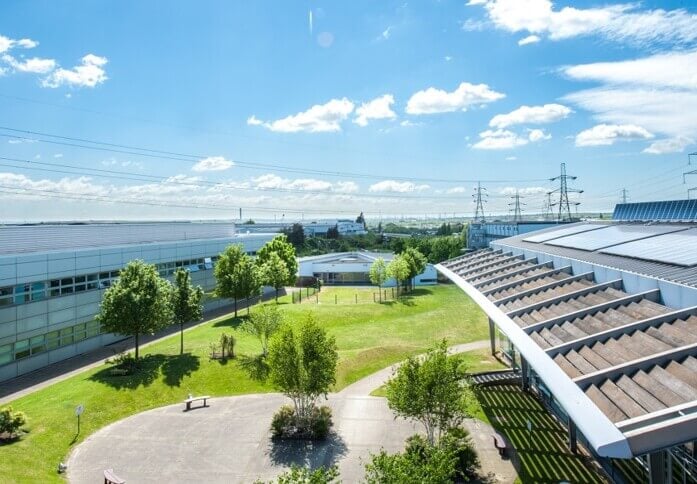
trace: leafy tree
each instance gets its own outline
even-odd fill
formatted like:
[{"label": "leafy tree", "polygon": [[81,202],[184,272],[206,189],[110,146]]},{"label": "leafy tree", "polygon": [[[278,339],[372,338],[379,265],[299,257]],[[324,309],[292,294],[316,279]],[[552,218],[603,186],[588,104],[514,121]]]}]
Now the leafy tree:
[{"label": "leafy tree", "polygon": [[407,279],[413,287],[413,281],[415,277],[424,272],[427,262],[426,257],[418,250],[412,247],[407,247],[401,256],[407,263],[409,267],[409,273]]},{"label": "leafy tree", "polygon": [[305,241],[305,234],[304,229],[302,224],[298,223],[294,223],[287,231],[284,231],[290,243],[297,248],[302,247]]},{"label": "leafy tree", "polygon": [[408,279],[409,275],[409,266],[406,260],[398,255],[391,260],[387,266],[386,271],[388,276],[395,279],[397,283],[398,289],[405,284]]},{"label": "leafy tree", "polygon": [[262,355],[266,358],[268,351],[268,347],[271,337],[277,332],[283,321],[283,316],[276,305],[264,304],[259,307],[252,316],[241,325],[242,330],[259,339],[262,347]]},{"label": "leafy tree", "polygon": [[[292,464],[290,470],[283,473],[278,476],[276,481],[269,481],[269,484],[337,484],[340,482],[339,477],[339,471],[336,465],[329,467],[321,466],[315,469],[311,469],[307,467],[301,467],[296,464]],[[263,484],[260,480],[255,484]]]},{"label": "leafy tree", "polygon": [[359,223],[363,225],[364,229],[366,228],[366,221],[363,213],[362,211],[356,219],[356,223]]},{"label": "leafy tree", "polygon": [[13,411],[12,407],[8,406],[0,409],[0,436],[5,433],[9,438],[13,438],[18,431],[26,424],[26,418],[24,412]]},{"label": "leafy tree", "polygon": [[432,445],[419,435],[414,435],[407,440],[407,444],[404,452],[390,455],[383,450],[379,453],[371,456],[371,460],[366,466],[365,483],[370,484],[443,484],[455,482],[457,459],[455,452],[450,448]]},{"label": "leafy tree", "polygon": [[387,278],[387,266],[383,258],[379,257],[371,265],[369,272],[369,276],[372,283],[373,284],[378,286],[380,297],[380,302],[382,302],[382,294],[381,287],[385,282]]},{"label": "leafy tree", "polygon": [[234,309],[235,317],[237,317],[237,303],[239,298],[244,297],[236,273],[239,274],[238,270],[238,266],[246,255],[241,244],[230,245],[224,249],[214,267],[214,273],[216,280],[215,295],[221,298],[234,299]]},{"label": "leafy tree", "polygon": [[400,417],[417,421],[424,425],[428,440],[432,444],[447,430],[458,425],[467,415],[465,408],[465,398],[468,388],[462,384],[456,359],[448,359],[446,342],[442,341],[439,345],[430,350],[423,359],[410,358],[400,366],[386,386],[386,391],[389,407]]},{"label": "leafy tree", "polygon": [[287,266],[277,253],[273,252],[269,256],[267,260],[260,266],[261,279],[265,285],[272,286],[275,290],[275,299],[278,301],[279,290],[284,287],[289,280]]},{"label": "leafy tree", "polygon": [[381,220],[378,224],[377,228],[377,232],[381,234],[383,232],[383,228]]},{"label": "leafy tree", "polygon": [[336,240],[340,238],[340,234],[339,232],[338,225],[336,225],[332,227],[329,227],[326,234],[326,238],[328,239],[332,239]]},{"label": "leafy tree", "polygon": [[447,237],[437,237],[430,240],[430,250],[428,256],[429,263],[438,263],[460,255],[462,244],[462,239],[458,236],[451,236]]},{"label": "leafy tree", "polygon": [[293,245],[288,242],[286,235],[281,234],[265,244],[257,253],[257,263],[260,267],[268,260],[272,253],[276,253],[286,266],[287,272],[287,278],[283,285],[293,285],[296,280],[298,269],[298,265],[296,257],[296,251]]},{"label": "leafy tree", "polygon": [[[240,298],[249,299],[259,294],[262,286],[262,277],[259,269],[252,258],[245,254],[235,267],[232,274],[232,278],[237,289],[236,292]],[[247,314],[249,315],[251,303],[248,300],[247,309]]]},{"label": "leafy tree", "polygon": [[181,268],[175,272],[175,281],[172,293],[172,309],[174,317],[174,322],[180,324],[180,354],[184,354],[184,332],[183,328],[184,324],[190,321],[197,321],[202,319],[203,313],[203,307],[201,303],[203,295],[203,289],[199,286],[194,288],[191,283],[191,278],[188,270]]},{"label": "leafy tree", "polygon": [[139,359],[139,336],[146,334],[152,334],[166,326],[173,320],[171,297],[172,286],[169,282],[161,278],[155,266],[147,264],[140,260],[136,260],[129,263],[125,268],[120,271],[118,280],[105,291],[97,318],[101,323],[106,332],[115,333],[128,336],[135,336],[135,361]]},{"label": "leafy tree", "polygon": [[300,420],[308,423],[318,397],[327,393],[336,380],[336,369],[338,358],[335,339],[327,335],[326,331],[316,323],[310,312],[298,330],[288,325],[283,326],[270,344],[268,360],[271,380],[276,387],[292,400],[296,414]]}]

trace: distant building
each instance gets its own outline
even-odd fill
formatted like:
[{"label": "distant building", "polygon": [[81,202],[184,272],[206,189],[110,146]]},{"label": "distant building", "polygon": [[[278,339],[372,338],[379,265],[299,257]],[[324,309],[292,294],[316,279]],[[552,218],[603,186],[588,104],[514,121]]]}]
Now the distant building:
[{"label": "distant building", "polygon": [[467,249],[480,249],[487,248],[491,242],[501,239],[514,236],[521,235],[526,233],[549,228],[556,225],[563,224],[569,222],[545,221],[521,221],[517,222],[507,221],[495,221],[491,222],[474,222],[469,224],[467,234]]},{"label": "distant building", "polygon": [[[362,251],[335,253],[299,258],[299,278],[317,278],[322,280],[325,285],[371,285],[369,274],[370,267],[377,258],[382,257],[388,264],[394,257],[394,253],[379,253]],[[433,265],[427,264],[425,271],[415,278],[415,285],[431,285],[437,283],[437,273]],[[397,285],[394,279],[390,279],[383,285],[389,287]]]},{"label": "distant building", "polygon": [[[105,333],[95,319],[103,293],[118,277],[120,269],[136,258],[156,265],[162,277],[171,277],[176,269],[182,267],[190,270],[193,283],[209,291],[215,287],[213,268],[220,252],[229,244],[242,243],[246,252],[253,254],[275,234],[238,234],[233,223],[217,223],[172,222],[168,223],[107,223],[16,225],[0,226],[0,382],[39,368],[104,346],[124,338],[117,335]],[[226,301],[212,299],[204,305],[207,310],[222,306]]]},{"label": "distant building", "polygon": [[330,229],[337,227],[338,231],[340,235],[365,235],[367,232],[363,224],[349,219],[341,219],[337,220],[322,220],[306,222],[307,221],[297,222],[263,222],[252,224],[239,225],[240,232],[258,233],[279,232],[290,229],[295,223],[299,223],[303,226],[304,232],[306,237],[320,236],[324,237]]}]

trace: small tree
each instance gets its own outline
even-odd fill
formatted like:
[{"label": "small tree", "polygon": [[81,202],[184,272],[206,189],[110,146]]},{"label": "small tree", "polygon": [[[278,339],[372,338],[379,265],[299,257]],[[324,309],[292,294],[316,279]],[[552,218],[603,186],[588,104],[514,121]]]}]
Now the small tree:
[{"label": "small tree", "polygon": [[13,411],[12,407],[8,406],[0,409],[0,437],[4,434],[9,438],[13,438],[16,434],[26,423],[26,418],[24,413],[17,411]]},{"label": "small tree", "polygon": [[[302,467],[295,464],[291,464],[291,468],[278,476],[276,480],[269,481],[268,484],[332,484],[339,483],[339,471],[336,465],[329,467],[320,466],[314,469],[307,467]],[[258,481],[254,484],[263,484],[263,481]]]},{"label": "small tree", "polygon": [[287,235],[288,240],[294,247],[299,248],[303,246],[305,239],[305,234],[304,229],[302,224],[298,223],[294,223],[288,230],[283,232]]},{"label": "small tree", "polygon": [[268,347],[271,337],[277,332],[283,321],[283,316],[276,305],[264,304],[259,307],[251,317],[242,324],[241,329],[259,339],[262,347],[262,355],[266,358],[268,351]]},{"label": "small tree", "polygon": [[264,284],[273,287],[275,290],[275,300],[278,301],[279,290],[284,287],[289,280],[287,266],[279,256],[275,253],[271,253],[267,260],[261,265],[260,270],[261,278]]},{"label": "small tree", "polygon": [[184,354],[184,324],[190,321],[197,321],[203,318],[203,307],[201,303],[203,295],[203,289],[199,286],[194,288],[191,283],[191,278],[188,270],[181,268],[175,272],[175,282],[172,294],[172,307],[174,318],[174,322],[180,324],[180,354]]},{"label": "small tree", "polygon": [[220,255],[214,269],[214,273],[216,280],[216,287],[215,292],[218,297],[230,299],[234,299],[234,309],[235,317],[237,317],[237,304],[238,298],[242,297],[239,282],[236,276],[239,272],[238,266],[246,255],[241,244],[227,246]]},{"label": "small tree", "polygon": [[413,288],[413,281],[416,276],[424,272],[427,262],[426,257],[417,249],[409,246],[400,256],[407,262],[409,269],[409,273],[407,279]]},{"label": "small tree", "polygon": [[[239,261],[232,274],[239,297],[245,299],[249,299],[259,294],[262,286],[260,271],[251,257],[245,254]],[[248,316],[250,312],[250,303],[248,300],[247,307]]]},{"label": "small tree", "polygon": [[284,284],[287,285],[292,285],[295,283],[298,270],[298,265],[296,255],[296,251],[293,245],[288,242],[286,235],[282,234],[277,236],[273,239],[265,244],[257,253],[257,263],[260,267],[269,259],[272,253],[275,253],[279,256],[286,266],[288,277]]},{"label": "small tree", "polygon": [[382,302],[382,294],[381,287],[385,282],[387,278],[387,266],[383,258],[377,258],[370,267],[369,274],[370,279],[373,284],[378,286],[380,298],[380,302]]},{"label": "small tree", "polygon": [[315,323],[311,313],[297,330],[288,325],[283,326],[271,343],[268,357],[271,382],[293,401],[295,414],[301,423],[308,424],[318,396],[325,395],[335,382],[338,357],[335,339],[327,335],[326,331]]},{"label": "small tree", "polygon": [[403,286],[408,279],[409,275],[409,266],[407,262],[400,256],[395,256],[390,262],[387,266],[386,272],[388,276],[395,279],[397,283],[397,288],[399,293],[400,286]]},{"label": "small tree", "polygon": [[169,282],[160,277],[156,267],[139,260],[131,261],[119,274],[119,277],[115,284],[108,288],[104,294],[97,319],[101,322],[104,329],[108,332],[135,337],[135,359],[137,363],[139,356],[139,336],[146,334],[152,334],[168,325],[173,319],[171,291],[172,287]]},{"label": "small tree", "polygon": [[464,400],[468,388],[462,384],[458,369],[458,361],[448,358],[446,342],[444,341],[429,351],[424,359],[410,358],[400,366],[386,386],[386,391],[389,407],[400,417],[417,421],[424,425],[428,440],[433,445],[443,432],[458,425],[467,415]]}]

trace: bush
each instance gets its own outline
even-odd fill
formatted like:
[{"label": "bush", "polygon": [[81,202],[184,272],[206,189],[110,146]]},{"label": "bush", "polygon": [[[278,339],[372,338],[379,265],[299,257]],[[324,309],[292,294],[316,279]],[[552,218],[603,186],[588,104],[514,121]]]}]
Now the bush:
[{"label": "bush", "polygon": [[328,406],[316,407],[313,408],[306,419],[298,417],[293,406],[288,405],[284,405],[274,414],[271,425],[271,431],[274,438],[300,439],[315,440],[322,440],[326,439],[333,424],[331,410]]},{"label": "bush", "polygon": [[[322,465],[316,469],[311,469],[307,467],[301,467],[293,463],[290,470],[279,475],[276,481],[269,481],[269,484],[299,484],[333,484],[339,482],[339,472],[337,466],[333,466],[326,468]],[[263,484],[261,480],[255,484]]]},{"label": "bush", "polygon": [[457,427],[448,430],[441,438],[439,442],[440,446],[452,453],[457,457],[456,468],[457,477],[461,480],[466,482],[476,477],[480,462],[473,443],[468,432],[464,429]]},{"label": "bush", "polygon": [[18,411],[16,412],[12,410],[10,406],[0,409],[0,438],[4,435],[8,438],[13,438],[16,434],[26,423],[26,418],[24,413]]}]

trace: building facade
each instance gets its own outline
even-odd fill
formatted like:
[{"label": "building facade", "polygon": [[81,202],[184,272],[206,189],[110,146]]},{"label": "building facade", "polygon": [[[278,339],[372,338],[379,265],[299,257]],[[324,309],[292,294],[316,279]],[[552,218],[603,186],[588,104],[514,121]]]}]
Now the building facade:
[{"label": "building facade", "polygon": [[476,250],[489,247],[490,243],[500,239],[519,235],[540,230],[568,222],[546,221],[521,221],[517,222],[501,221],[495,221],[491,222],[473,222],[468,225],[467,240],[467,248]]},{"label": "building facade", "polygon": [[[322,280],[325,285],[370,285],[369,271],[371,266],[377,258],[383,258],[387,264],[394,258],[394,253],[380,253],[361,251],[336,253],[300,258],[299,263],[299,275],[300,279],[314,278]],[[426,269],[414,279],[415,286],[437,284],[437,272],[432,264],[427,264]],[[396,285],[396,281],[390,277],[383,286],[392,287]]]},{"label": "building facade", "polygon": [[[191,271],[192,282],[209,292],[216,286],[212,268],[219,254],[230,244],[242,244],[247,253],[253,254],[276,234],[237,234],[233,223],[200,223],[174,222],[170,223],[135,223],[18,225],[0,227],[0,382],[118,341],[122,336],[104,333],[95,319],[103,293],[118,278],[119,270],[132,260],[139,259],[156,266],[163,277],[170,278],[179,267]],[[221,306],[227,302],[209,298],[205,302],[206,311]]]}]

